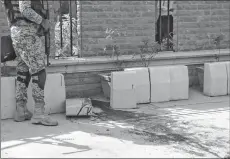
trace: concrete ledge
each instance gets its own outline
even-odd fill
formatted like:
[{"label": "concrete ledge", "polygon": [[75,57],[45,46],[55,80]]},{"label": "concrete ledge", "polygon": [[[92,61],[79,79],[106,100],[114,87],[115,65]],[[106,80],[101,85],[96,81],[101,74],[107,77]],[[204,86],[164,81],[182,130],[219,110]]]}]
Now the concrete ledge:
[{"label": "concrete ledge", "polygon": [[[47,72],[50,74],[55,73],[63,73],[65,77],[66,91],[67,98],[80,97],[88,97],[96,95],[101,93],[101,84],[98,80],[98,74],[105,73],[109,73],[117,69],[116,65],[116,61],[114,59],[110,59],[106,57],[86,57],[88,58],[74,59],[62,59],[58,60],[50,59],[52,65],[47,68]],[[216,62],[217,60],[216,58],[219,52],[211,50],[207,51],[202,51],[178,52],[162,52],[158,54],[155,60],[151,61],[149,66],[159,66],[180,65],[184,65],[188,66],[189,72],[189,86],[194,86],[198,84],[197,72],[194,67],[201,66],[207,62]],[[144,67],[139,57],[132,59],[129,55],[120,57],[124,62],[122,66],[126,68]],[[2,76],[16,76],[16,62],[8,62],[5,67],[1,69],[2,73],[7,73]],[[225,49],[220,51],[220,61],[230,61],[230,54],[229,49]],[[3,64],[0,65],[3,66]]]},{"label": "concrete ledge", "polygon": [[[116,61],[115,59],[111,59],[104,57],[93,57],[95,58],[90,58],[71,60],[52,60],[51,63],[52,65],[48,68],[48,72],[53,73],[57,72],[64,73],[85,72],[104,71],[108,71],[117,69],[116,65]],[[210,50],[212,51],[202,51],[180,52],[163,52],[158,54],[154,60],[150,61],[149,67],[150,66],[154,66],[177,65],[186,65],[203,64],[207,62],[216,62],[219,52]],[[123,61],[122,67],[127,68],[139,67],[143,66],[141,59],[138,57],[132,59],[132,55],[126,55],[119,58]],[[220,52],[219,59],[221,61],[225,61],[230,60],[230,53],[229,49],[225,50],[221,50]]]},{"label": "concrete ledge", "polygon": [[[219,55],[219,61],[229,61],[230,59],[230,50],[228,49],[223,49],[219,51],[213,50],[192,51],[182,52],[161,52],[157,55],[155,59],[151,61],[149,66],[155,66],[176,65],[186,65],[203,64],[209,62],[216,62]],[[84,72],[107,71],[114,70],[117,68],[116,65],[116,61],[117,60],[106,57],[89,57],[85,58],[72,58],[60,59],[56,60],[52,59],[50,60],[51,66],[50,65],[47,69],[48,73],[69,73]],[[122,66],[126,68],[139,67],[143,66],[140,57],[138,57],[132,58],[132,55],[124,55],[126,56],[121,56],[120,58],[123,62]],[[9,67],[14,67],[16,66],[16,62],[8,62],[7,65]],[[3,64],[0,65],[3,66]]]}]

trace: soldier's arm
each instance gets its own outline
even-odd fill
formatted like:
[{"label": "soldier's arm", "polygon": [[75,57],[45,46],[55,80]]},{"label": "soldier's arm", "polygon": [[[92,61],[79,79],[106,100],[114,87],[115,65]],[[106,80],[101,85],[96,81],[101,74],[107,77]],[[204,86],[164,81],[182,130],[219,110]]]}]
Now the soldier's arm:
[{"label": "soldier's arm", "polygon": [[38,24],[41,24],[43,19],[42,17],[31,8],[31,0],[26,1],[24,0],[19,0],[19,9],[23,16],[29,20],[34,22]]}]

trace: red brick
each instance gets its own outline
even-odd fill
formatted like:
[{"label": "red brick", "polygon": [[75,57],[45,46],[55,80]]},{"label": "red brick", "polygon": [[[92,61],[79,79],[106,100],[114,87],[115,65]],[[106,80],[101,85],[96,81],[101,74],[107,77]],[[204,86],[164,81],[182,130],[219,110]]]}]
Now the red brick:
[{"label": "red brick", "polygon": [[197,17],[191,16],[181,16],[180,19],[181,20],[184,22],[196,22],[197,21]]},{"label": "red brick", "polygon": [[192,5],[182,4],[186,2],[184,0],[182,3],[182,0],[177,6],[176,4],[176,9],[179,10],[197,10],[198,9],[198,5]]},{"label": "red brick", "polygon": [[212,5],[206,4],[202,5],[198,5],[198,10],[210,10],[211,6]]},{"label": "red brick", "polygon": [[221,16],[225,15],[229,15],[229,10],[226,9],[222,10],[224,9],[220,10],[213,10],[211,11],[211,15],[221,15]]},{"label": "red brick", "polygon": [[120,6],[120,11],[123,12],[133,12],[133,6],[129,5],[130,6]]},{"label": "red brick", "polygon": [[[122,12],[114,12],[114,13],[112,13],[111,18],[124,18],[124,17],[129,16],[127,14],[130,14],[130,13],[128,13],[126,14],[126,13],[122,13]],[[132,14],[132,13],[131,14]]]},{"label": "red brick", "polygon": [[141,1],[123,1],[122,4],[125,5],[140,5],[141,3]]},{"label": "red brick", "polygon": [[142,12],[142,17],[154,17],[155,13],[153,12]]},{"label": "red brick", "polygon": [[127,13],[127,17],[133,18],[134,17],[141,17],[141,12],[132,12],[130,13],[131,12]]},{"label": "red brick", "polygon": [[223,7],[223,5],[221,4],[211,4],[211,9],[222,9]]},{"label": "red brick", "polygon": [[204,11],[202,10],[196,11],[198,10],[191,10],[187,11],[185,10],[181,10],[176,12],[176,16],[189,16],[194,15],[192,16],[200,15],[200,16],[204,14]]}]

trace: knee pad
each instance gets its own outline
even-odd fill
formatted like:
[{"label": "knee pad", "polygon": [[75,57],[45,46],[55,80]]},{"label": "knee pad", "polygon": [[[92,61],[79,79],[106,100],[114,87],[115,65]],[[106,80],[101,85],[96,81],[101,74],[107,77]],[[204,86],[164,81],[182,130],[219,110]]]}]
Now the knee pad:
[{"label": "knee pad", "polygon": [[44,90],[46,79],[46,73],[45,69],[42,70],[34,74],[32,74],[32,79],[33,77],[32,81],[33,83],[37,83],[39,87],[43,90]]},{"label": "knee pad", "polygon": [[[18,71],[17,74],[17,81],[24,83],[26,86],[27,87],[28,87],[31,77],[30,73],[28,72],[30,71],[26,72],[22,72]],[[20,77],[22,76],[26,78],[24,78]]]}]

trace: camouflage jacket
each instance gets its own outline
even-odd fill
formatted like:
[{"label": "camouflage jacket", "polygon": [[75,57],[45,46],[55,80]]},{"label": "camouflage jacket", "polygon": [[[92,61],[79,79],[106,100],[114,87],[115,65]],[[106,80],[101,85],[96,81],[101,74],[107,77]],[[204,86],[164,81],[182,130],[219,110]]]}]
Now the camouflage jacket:
[{"label": "camouflage jacket", "polygon": [[[35,10],[35,9],[40,1],[41,0],[36,1],[32,0],[34,1],[28,0],[29,1],[21,0],[1,0],[5,9],[6,9],[7,18],[10,24],[13,20],[18,19],[24,18],[29,21],[33,22],[37,24],[41,24],[43,18],[42,15],[38,14]],[[41,8],[42,7],[38,8],[41,9]],[[13,16],[12,14],[13,12]]]}]

